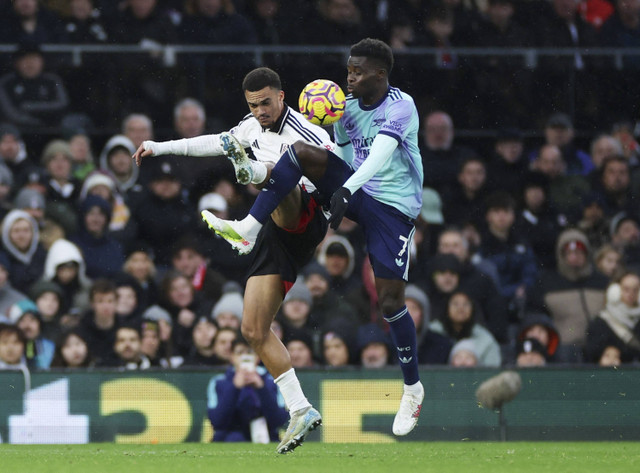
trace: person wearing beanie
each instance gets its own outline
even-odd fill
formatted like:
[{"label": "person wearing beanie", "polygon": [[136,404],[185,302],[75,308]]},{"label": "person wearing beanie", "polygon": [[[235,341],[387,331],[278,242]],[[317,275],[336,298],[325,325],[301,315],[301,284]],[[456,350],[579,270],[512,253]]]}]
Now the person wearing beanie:
[{"label": "person wearing beanie", "polygon": [[546,350],[546,357],[547,361],[555,361],[555,357],[560,341],[560,337],[552,319],[547,314],[540,312],[528,312],[525,316],[519,328],[516,341],[519,342],[527,338],[533,338],[538,340]]},{"label": "person wearing beanie", "polygon": [[586,340],[588,323],[604,308],[606,289],[609,283],[608,278],[595,269],[592,260],[592,250],[586,235],[577,229],[567,229],[560,234],[556,246],[557,267],[546,269],[540,276],[527,302],[529,310],[546,313],[550,315],[558,332],[560,342],[555,358],[559,362],[578,362],[582,360],[582,353]]},{"label": "person wearing beanie", "polygon": [[131,212],[124,198],[118,189],[114,178],[109,174],[103,171],[98,170],[90,173],[85,179],[80,192],[79,201],[81,202],[85,200],[88,195],[96,195],[101,197],[111,205],[111,218],[108,225],[109,231],[112,235],[121,241],[134,238],[135,229],[131,217]]},{"label": "person wearing beanie", "polygon": [[30,299],[23,299],[10,307],[7,313],[8,321],[17,326],[23,333],[25,337],[25,355],[28,367],[37,370],[49,368],[53,359],[55,351],[55,343],[42,335],[41,328],[42,320],[37,307]]},{"label": "person wearing beanie", "polygon": [[27,212],[20,210],[11,210],[2,222],[2,242],[5,250],[8,254],[11,266],[9,276],[12,286],[23,293],[28,292],[32,284],[41,278],[43,274],[45,260],[47,256],[47,252],[39,241],[39,228],[37,223]]},{"label": "person wearing beanie", "polygon": [[516,366],[521,367],[533,367],[546,365],[547,361],[547,350],[537,338],[526,338],[518,342],[516,362]]},{"label": "person wearing beanie", "polygon": [[475,343],[472,339],[461,339],[452,346],[449,358],[449,365],[455,367],[474,367],[478,365],[478,355]]},{"label": "person wearing beanie", "polygon": [[326,238],[321,245],[318,251],[317,261],[326,268],[330,278],[329,282],[331,290],[336,293],[344,296],[351,290],[362,282],[357,272],[354,272],[355,264],[355,252],[353,247],[349,240],[342,236],[338,235],[333,235]]},{"label": "person wearing beanie", "polygon": [[437,253],[431,259],[428,270],[429,278],[426,285],[426,291],[430,304],[431,319],[443,319],[446,312],[449,296],[459,287],[461,264],[454,254],[447,254]]},{"label": "person wearing beanie", "polygon": [[323,328],[321,337],[322,345],[322,356],[319,358],[324,361],[324,365],[328,367],[336,367],[356,364],[356,350],[355,335],[357,327],[353,324],[343,320],[334,319]]},{"label": "person wearing beanie", "polygon": [[312,367],[316,364],[313,353],[314,341],[312,335],[309,331],[302,329],[294,329],[288,331],[284,338],[285,344],[291,358],[292,366],[297,369],[300,368],[308,368]]},{"label": "person wearing beanie", "polygon": [[28,213],[41,225],[43,224],[45,212],[46,204],[44,195],[36,189],[28,188],[22,188],[17,194],[14,200],[14,208],[16,209],[23,210]]},{"label": "person wearing beanie", "polygon": [[319,337],[319,333],[321,322],[313,317],[311,313],[312,301],[311,293],[300,277],[288,292],[284,299],[279,313],[276,319],[282,324],[284,340],[288,340],[292,334],[299,334],[303,332],[307,334],[309,338],[309,344],[314,356],[317,356],[320,352],[319,346],[320,342]]},{"label": "person wearing beanie", "polygon": [[46,171],[46,176],[43,183],[46,189],[45,193],[47,201],[67,204],[72,208],[75,204],[78,198],[82,184],[72,174],[72,158],[71,151],[67,142],[63,140],[57,139],[51,141],[46,145],[42,154],[41,161],[42,165]]},{"label": "person wearing beanie", "polygon": [[83,253],[86,263],[86,275],[91,278],[112,277],[120,271],[124,263],[124,256],[122,245],[108,233],[108,225],[111,219],[112,206],[106,200],[96,195],[88,195],[80,205],[81,223],[79,232],[75,235],[71,236],[70,240],[78,246]]},{"label": "person wearing beanie", "polygon": [[235,330],[240,330],[243,314],[243,296],[238,292],[228,292],[223,294],[213,308],[211,315],[212,318],[220,328],[225,327],[231,328]]},{"label": "person wearing beanie", "polygon": [[377,325],[373,323],[358,326],[356,337],[356,344],[358,352],[358,358],[361,365],[365,368],[381,368],[392,364],[391,352],[391,348],[389,336]]}]

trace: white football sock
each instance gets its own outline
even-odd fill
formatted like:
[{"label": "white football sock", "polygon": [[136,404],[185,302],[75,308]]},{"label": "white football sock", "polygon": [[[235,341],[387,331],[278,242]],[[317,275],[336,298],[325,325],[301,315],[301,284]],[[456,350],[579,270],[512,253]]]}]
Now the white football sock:
[{"label": "white football sock", "polygon": [[412,385],[404,385],[404,391],[405,393],[414,395],[419,396],[424,390],[422,385],[419,381]]},{"label": "white football sock", "polygon": [[235,228],[238,233],[247,240],[255,242],[260,231],[263,225],[258,221],[250,213],[245,218],[237,222]]},{"label": "white football sock", "polygon": [[261,184],[266,180],[267,176],[267,168],[265,164],[259,161],[251,161],[251,165],[253,170],[253,176],[250,183],[257,184]]},{"label": "white football sock", "polygon": [[275,381],[279,389],[291,414],[299,410],[311,406],[311,405],[303,393],[301,386],[293,368],[292,368],[279,376]]}]

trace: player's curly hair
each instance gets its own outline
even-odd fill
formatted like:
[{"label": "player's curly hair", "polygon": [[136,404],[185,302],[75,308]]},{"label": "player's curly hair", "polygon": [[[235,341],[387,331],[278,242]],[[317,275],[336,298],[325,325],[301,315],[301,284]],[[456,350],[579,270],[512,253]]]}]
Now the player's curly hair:
[{"label": "player's curly hair", "polygon": [[394,61],[392,49],[384,42],[380,40],[369,38],[365,38],[352,46],[350,50],[350,56],[359,56],[373,59],[380,63],[389,75],[391,71],[394,63]]},{"label": "player's curly hair", "polygon": [[279,75],[272,69],[265,67],[259,67],[249,72],[245,77],[242,84],[242,88],[243,92],[248,91],[253,92],[261,90],[266,87],[270,87],[278,90],[282,89],[281,81]]}]

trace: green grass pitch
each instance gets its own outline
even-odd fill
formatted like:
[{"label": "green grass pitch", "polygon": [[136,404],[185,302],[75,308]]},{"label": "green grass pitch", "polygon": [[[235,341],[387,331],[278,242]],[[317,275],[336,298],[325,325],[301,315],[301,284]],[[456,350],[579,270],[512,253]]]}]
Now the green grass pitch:
[{"label": "green grass pitch", "polygon": [[455,443],[402,442],[391,444],[333,444],[307,442],[290,455],[275,454],[275,445],[233,444],[130,445],[114,444],[62,445],[0,445],[0,457],[1,471],[9,473],[186,473],[213,472],[232,473],[236,472],[273,473],[297,472],[350,473],[391,473],[456,472],[491,473],[502,472],[519,473],[524,472],[583,473],[640,472],[640,444],[619,442],[549,443],[520,442],[498,443],[461,442]]}]

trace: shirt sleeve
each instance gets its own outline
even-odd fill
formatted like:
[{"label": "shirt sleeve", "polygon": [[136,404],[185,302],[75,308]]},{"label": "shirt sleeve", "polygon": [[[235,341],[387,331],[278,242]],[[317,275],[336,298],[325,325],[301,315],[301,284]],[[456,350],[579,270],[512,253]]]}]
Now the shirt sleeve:
[{"label": "shirt sleeve", "polygon": [[362,165],[357,170],[342,186],[350,190],[352,194],[360,188],[374,176],[391,157],[398,144],[395,138],[386,134],[378,133],[372,144],[369,156],[364,161]]}]

